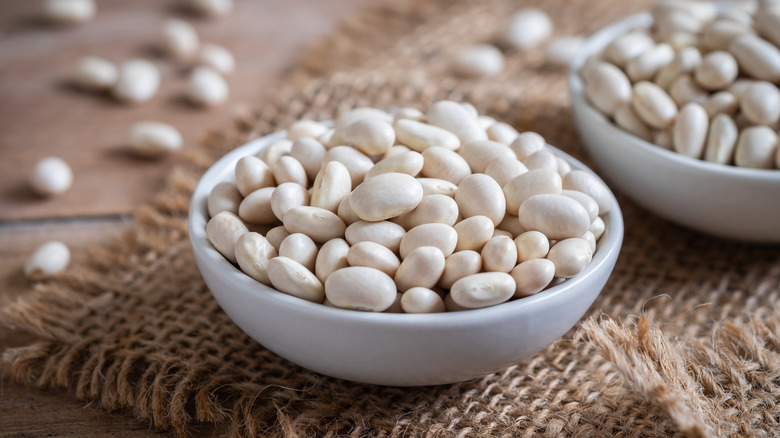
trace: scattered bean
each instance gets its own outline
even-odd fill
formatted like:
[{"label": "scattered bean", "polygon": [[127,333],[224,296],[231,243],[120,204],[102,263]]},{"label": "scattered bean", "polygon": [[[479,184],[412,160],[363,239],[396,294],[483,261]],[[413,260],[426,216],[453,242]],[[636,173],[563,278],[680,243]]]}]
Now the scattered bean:
[{"label": "scattered bean", "polygon": [[213,69],[209,67],[200,66],[195,68],[190,75],[188,89],[188,97],[193,104],[205,107],[220,105],[227,100],[229,92],[227,83],[219,73]]},{"label": "scattered bean", "polygon": [[57,157],[47,157],[37,162],[29,179],[30,185],[37,194],[45,197],[59,195],[69,190],[73,182],[73,173],[69,165],[63,160]]},{"label": "scattered bean", "polygon": [[38,247],[26,263],[24,267],[24,272],[26,277],[33,280],[40,280],[57,276],[66,268],[70,260],[70,252],[68,248],[64,243],[57,241],[49,241]]},{"label": "scattered bean", "polygon": [[142,59],[134,59],[125,62],[120,66],[117,80],[113,88],[113,94],[116,99],[123,102],[134,103],[143,102],[151,99],[156,93],[159,87],[160,81],[160,73],[156,66],[150,62]]},{"label": "scattered bean", "polygon": [[182,145],[182,137],[178,130],[174,127],[166,123],[146,121],[148,122],[138,122],[131,127],[128,139],[128,144],[132,152],[138,156],[150,158],[157,158],[176,150],[180,149]]},{"label": "scattered bean", "polygon": [[101,91],[109,89],[117,82],[118,76],[118,71],[116,66],[111,62],[102,58],[89,56],[80,59],[73,68],[71,75],[72,82],[79,87],[91,91]]}]

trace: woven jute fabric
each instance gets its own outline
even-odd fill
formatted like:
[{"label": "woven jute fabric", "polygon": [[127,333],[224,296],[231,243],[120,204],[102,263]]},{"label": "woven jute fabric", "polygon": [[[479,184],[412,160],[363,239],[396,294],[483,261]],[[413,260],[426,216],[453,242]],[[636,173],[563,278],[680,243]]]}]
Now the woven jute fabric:
[{"label": "woven jute fabric", "polygon": [[517,53],[507,49],[507,66],[498,77],[480,80],[452,78],[446,60],[459,45],[496,41],[512,11],[529,5],[545,9],[555,18],[557,33],[584,35],[611,21],[648,7],[650,2],[548,0],[543,2],[406,0],[379,5],[305,53],[287,88],[237,117],[235,124],[208,135],[201,148],[192,148],[153,203],[137,210],[131,231],[116,240],[92,249],[88,262],[71,267],[58,279],[36,285],[28,294],[1,310],[3,323],[39,334],[39,342],[3,352],[4,370],[14,378],[41,387],[67,387],[79,397],[108,411],[127,410],[152,426],[185,436],[199,423],[225,423],[232,436],[573,436],[690,437],[780,436],[780,247],[728,242],[688,231],[659,219],[620,197],[627,232],[614,274],[582,322],[549,348],[503,371],[470,381],[437,387],[399,388],[362,385],[318,375],[274,355],[239,330],[221,310],[197,272],[187,238],[186,215],[191,194],[201,173],[221,155],[251,139],[283,128],[299,118],[330,119],[350,107],[412,105],[422,109],[439,98],[470,101],[481,111],[523,130],[539,131],[551,143],[587,161],[572,125],[563,71],[544,65],[542,52]]}]

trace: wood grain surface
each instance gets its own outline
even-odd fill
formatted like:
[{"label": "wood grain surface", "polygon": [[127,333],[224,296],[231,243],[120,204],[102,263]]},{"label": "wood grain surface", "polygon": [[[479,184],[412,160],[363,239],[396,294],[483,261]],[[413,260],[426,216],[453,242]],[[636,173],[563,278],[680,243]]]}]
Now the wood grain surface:
[{"label": "wood grain surface", "polygon": [[[237,109],[262,106],[263,98],[280,85],[303,48],[335,29],[339,22],[370,6],[369,0],[236,0],[233,13],[223,18],[205,19],[188,15],[181,6],[183,0],[98,0],[97,19],[81,26],[57,27],[40,20],[40,1],[0,0],[0,209],[0,305],[26,292],[32,285],[23,275],[22,268],[29,255],[43,242],[56,239],[70,245],[74,263],[83,257],[84,250],[128,229],[130,211],[153,198],[176,160],[170,157],[159,161],[138,160],[125,153],[123,144],[130,126],[138,120],[156,120],[173,124],[183,133],[185,148],[197,142],[209,129],[218,129],[228,123]],[[0,437],[78,436],[83,437],[123,437],[168,436],[134,420],[128,413],[105,413],[92,406],[86,406],[65,390],[37,389],[11,381],[7,376],[0,379]],[[182,98],[188,65],[161,56],[154,47],[163,22],[169,18],[183,18],[194,25],[202,41],[219,43],[232,51],[237,61],[237,71],[228,77],[231,95],[227,104],[208,110],[193,108]],[[98,55],[115,62],[141,57],[153,61],[162,71],[161,89],[151,101],[135,105],[120,105],[107,96],[83,92],[68,84],[68,73],[79,56]],[[72,166],[75,177],[73,188],[59,198],[41,199],[28,188],[28,176],[37,160],[50,155],[59,156]],[[0,350],[24,344],[35,338],[28,334],[0,327]],[[196,431],[196,436],[220,436],[225,432],[211,424]]]}]

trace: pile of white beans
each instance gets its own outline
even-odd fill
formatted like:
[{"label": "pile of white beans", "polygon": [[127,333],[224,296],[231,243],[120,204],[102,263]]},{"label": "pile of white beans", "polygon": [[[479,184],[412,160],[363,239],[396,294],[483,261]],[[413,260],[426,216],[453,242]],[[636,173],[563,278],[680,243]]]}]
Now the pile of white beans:
[{"label": "pile of white beans", "polygon": [[440,100],[425,113],[408,107],[390,113],[372,108],[358,108],[341,115],[330,128],[327,124],[304,119],[289,126],[286,139],[274,141],[255,156],[242,157],[235,167],[235,182],[218,183],[208,197],[207,237],[217,250],[249,276],[284,293],[314,302],[346,309],[381,312],[429,313],[481,308],[532,295],[580,273],[591,260],[606,226],[602,216],[610,210],[612,198],[606,186],[589,172],[572,169],[566,161],[552,153],[541,136],[532,132],[518,133],[512,126],[478,114],[472,105]]},{"label": "pile of white beans", "polygon": [[777,131],[780,127],[780,50],[780,1],[734,2],[717,7],[711,1],[662,1],[652,11],[654,23],[651,29],[636,29],[612,41],[599,56],[590,59],[581,71],[587,97],[593,106],[612,119],[617,126],[645,140],[687,156],[721,164],[760,169],[780,169],[780,150]]}]

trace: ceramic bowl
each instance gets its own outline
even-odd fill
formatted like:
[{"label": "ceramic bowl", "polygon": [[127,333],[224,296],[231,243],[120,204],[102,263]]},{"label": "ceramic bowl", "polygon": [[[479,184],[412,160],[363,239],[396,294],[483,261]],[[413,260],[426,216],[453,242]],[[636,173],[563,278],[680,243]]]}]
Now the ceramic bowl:
[{"label": "ceramic bowl", "polygon": [[601,173],[612,185],[614,189],[625,194],[642,207],[666,219],[694,230],[729,239],[752,242],[780,243],[780,170],[759,170],[716,164],[688,157],[652,144],[624,131],[611,123],[609,119],[589,104],[584,95],[584,85],[578,73],[587,58],[602,51],[609,42],[632,29],[651,26],[653,20],[649,13],[636,15],[606,27],[588,39],[570,65],[569,82],[574,121],[587,151]]},{"label": "ceramic bowl", "polygon": [[[243,331],[274,353],[299,365],[325,375],[363,383],[399,386],[417,386],[443,384],[475,378],[500,370],[538,352],[572,328],[584,314],[604,286],[616,262],[623,238],[623,224],[620,209],[613,196],[611,211],[604,217],[606,229],[591,263],[576,277],[533,296],[483,309],[437,314],[399,314],[362,312],[328,307],[281,293],[250,278],[219,254],[208,241],[205,229],[207,221],[207,196],[217,183],[234,180],[234,168],[240,158],[260,151],[271,142],[285,136],[283,132],[256,140],[225,155],[204,174],[193,195],[189,215],[189,234],[196,262],[205,281],[222,308]],[[576,169],[585,169],[584,165],[565,154],[555,150]]]}]

